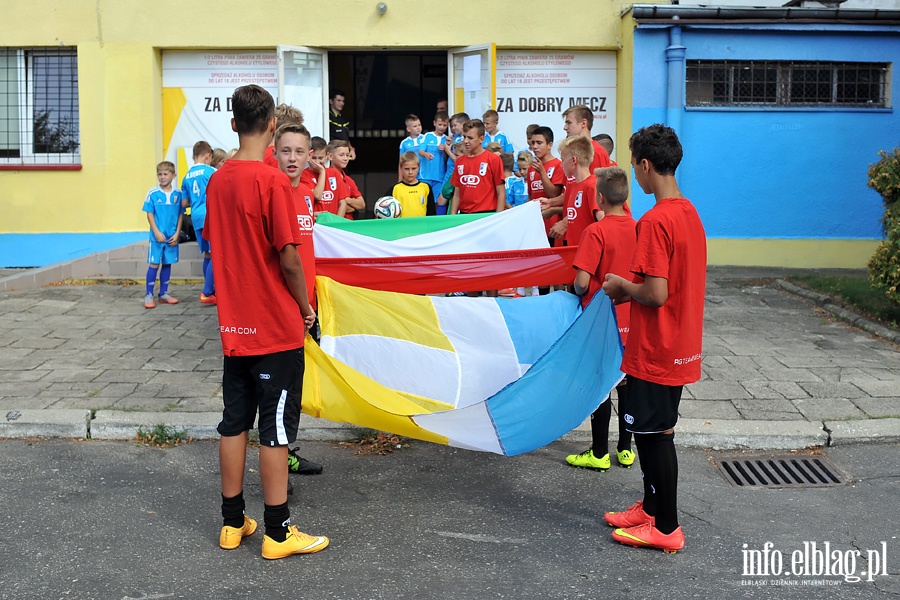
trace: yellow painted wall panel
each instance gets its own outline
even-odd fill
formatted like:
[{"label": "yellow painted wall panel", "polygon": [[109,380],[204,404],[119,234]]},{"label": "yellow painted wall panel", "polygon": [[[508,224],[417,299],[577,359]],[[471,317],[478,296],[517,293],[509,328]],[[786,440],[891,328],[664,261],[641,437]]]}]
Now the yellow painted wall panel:
[{"label": "yellow painted wall panel", "polygon": [[708,261],[710,265],[755,266],[767,266],[801,268],[864,268],[878,245],[878,240],[752,239],[709,239],[708,244]]},{"label": "yellow painted wall panel", "polygon": [[[376,13],[377,0],[340,0],[299,3],[295,0],[271,0],[257,7],[235,0],[199,0],[187,4],[180,0],[65,0],[37,0],[26,2],[4,1],[4,42],[5,46],[74,44],[90,41],[102,44],[131,43],[173,48],[242,48],[271,47],[278,43],[323,46],[333,48],[386,47],[443,47],[490,43],[505,47],[541,47],[552,45],[573,48],[615,48],[615,28],[624,2],[583,0],[564,6],[530,0],[512,10],[508,1],[488,0],[471,5],[477,18],[466,14],[466,4],[412,0],[386,0],[387,12],[383,16]],[[533,33],[522,33],[533,26]]]},{"label": "yellow painted wall panel", "polygon": [[139,230],[146,227],[146,220],[140,210],[147,190],[156,183],[154,167],[161,152],[161,101],[154,96],[159,94],[159,66],[152,48],[144,45],[83,43],[78,49],[81,156],[82,171],[0,171],[0,186],[5,190],[0,205],[4,214],[1,233],[106,232]]}]

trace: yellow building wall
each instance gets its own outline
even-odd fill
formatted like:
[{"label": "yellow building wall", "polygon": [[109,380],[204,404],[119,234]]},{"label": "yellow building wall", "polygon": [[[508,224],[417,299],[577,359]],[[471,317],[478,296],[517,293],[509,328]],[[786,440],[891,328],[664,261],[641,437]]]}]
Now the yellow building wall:
[{"label": "yellow building wall", "polygon": [[[0,170],[0,233],[112,232],[142,230],[148,226],[139,206],[148,190],[155,185],[155,166],[162,156],[161,51],[167,49],[217,49],[274,48],[278,43],[329,48],[447,48],[492,42],[503,48],[553,48],[617,50],[621,45],[619,1],[580,0],[562,10],[551,2],[530,2],[513,10],[508,2],[489,0],[477,3],[477,17],[467,16],[458,3],[414,0],[386,0],[387,14],[377,15],[375,0],[336,0],[325,3],[270,0],[256,8],[235,0],[189,2],[190,18],[186,18],[184,1],[90,0],[30,0],[26,2],[5,2],[0,27],[0,39],[5,47],[76,46],[78,51],[81,163],[81,171]],[[630,115],[630,93],[619,92],[620,115]],[[619,62],[619,82],[630,81],[630,67]],[[522,24],[510,27],[511,14],[517,14]]]}]

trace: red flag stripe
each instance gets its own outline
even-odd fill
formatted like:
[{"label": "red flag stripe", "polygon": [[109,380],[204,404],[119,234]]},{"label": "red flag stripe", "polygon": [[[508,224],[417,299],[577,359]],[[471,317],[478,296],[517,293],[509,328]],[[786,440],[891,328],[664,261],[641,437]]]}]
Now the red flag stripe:
[{"label": "red flag stripe", "polygon": [[503,288],[527,286],[546,286],[572,283],[575,274],[572,268],[576,247],[502,251],[498,252],[408,257],[348,258],[317,258],[316,263],[317,275],[325,276],[345,284],[377,290],[417,294],[446,293],[460,291],[494,290]]}]

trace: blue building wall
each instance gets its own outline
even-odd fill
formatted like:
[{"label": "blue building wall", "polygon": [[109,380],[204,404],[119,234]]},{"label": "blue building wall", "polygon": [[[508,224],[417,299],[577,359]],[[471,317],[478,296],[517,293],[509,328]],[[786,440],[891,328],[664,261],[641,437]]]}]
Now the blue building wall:
[{"label": "blue building wall", "polygon": [[[710,238],[851,239],[881,239],[880,220],[883,210],[880,196],[866,186],[868,165],[878,160],[877,151],[900,146],[900,120],[892,109],[688,109],[683,112],[679,134],[686,154],[677,174],[681,190],[698,208]],[[682,25],[682,45],[686,47],[685,60],[772,60],[892,62],[900,58],[900,28],[839,25],[700,26]],[[641,25],[634,33],[633,129],[666,120],[667,67],[665,50],[669,43],[668,28]],[[648,210],[654,201],[635,186],[634,208],[638,215]],[[900,76],[893,75],[891,98],[900,98]]]}]

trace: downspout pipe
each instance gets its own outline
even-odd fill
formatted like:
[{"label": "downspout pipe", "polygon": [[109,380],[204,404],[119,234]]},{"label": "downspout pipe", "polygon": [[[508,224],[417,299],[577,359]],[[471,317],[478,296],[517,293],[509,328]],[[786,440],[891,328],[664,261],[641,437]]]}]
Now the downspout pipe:
[{"label": "downspout pipe", "polygon": [[669,44],[666,50],[667,72],[667,106],[666,119],[667,125],[673,129],[681,137],[682,116],[684,112],[685,86],[685,60],[686,48],[681,42],[682,29],[677,23],[678,16],[672,18],[677,22],[669,30]]}]

